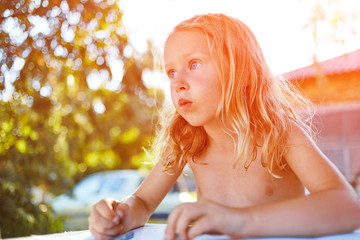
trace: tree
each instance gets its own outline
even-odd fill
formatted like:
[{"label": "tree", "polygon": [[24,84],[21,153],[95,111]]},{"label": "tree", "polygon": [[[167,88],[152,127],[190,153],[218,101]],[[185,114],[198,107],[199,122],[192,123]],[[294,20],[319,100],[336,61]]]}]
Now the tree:
[{"label": "tree", "polygon": [[329,0],[318,0],[311,2],[302,2],[311,5],[311,14],[303,28],[305,30],[310,30],[314,44],[313,65],[317,73],[317,82],[319,86],[323,86],[327,81],[326,77],[320,65],[319,66],[318,56],[320,51],[327,51],[329,47],[328,44],[330,44],[334,47],[339,44],[345,52],[345,48],[348,40],[347,38],[358,38],[359,34],[360,34],[358,26],[360,22],[358,15],[359,8],[356,4],[356,1],[350,0],[345,1],[335,0],[327,1]]},{"label": "tree", "polygon": [[[144,54],[141,59],[134,56],[135,51],[129,43],[125,28],[122,23],[122,13],[115,0],[28,0],[12,1],[0,0],[0,97],[0,227],[3,238],[38,233],[61,231],[61,222],[52,216],[50,207],[46,202],[47,194],[58,194],[69,190],[80,178],[91,173],[107,169],[128,168],[138,167],[139,159],[143,160],[145,155],[142,149],[150,144],[153,137],[154,131],[150,124],[157,121],[157,109],[163,100],[163,93],[155,89],[146,89],[141,78],[143,69],[150,68],[152,63],[150,54]],[[44,193],[40,199],[34,199],[34,193],[39,191]]]}]

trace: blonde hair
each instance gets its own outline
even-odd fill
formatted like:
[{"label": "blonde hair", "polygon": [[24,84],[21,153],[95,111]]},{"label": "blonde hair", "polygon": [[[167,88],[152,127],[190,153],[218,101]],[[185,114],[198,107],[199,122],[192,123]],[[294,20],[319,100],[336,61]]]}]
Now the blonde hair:
[{"label": "blonde hair", "polygon": [[[257,147],[262,147],[261,158],[262,166],[267,168],[272,175],[277,176],[274,172],[277,168],[281,170],[287,166],[283,158],[288,148],[287,137],[292,124],[295,123],[311,134],[309,123],[312,115],[307,112],[313,105],[299,91],[296,87],[283,78],[274,76],[269,70],[258,42],[251,30],[238,19],[221,14],[207,14],[193,17],[178,24],[170,35],[181,30],[200,31],[206,36],[211,54],[216,66],[222,88],[221,90],[222,96],[218,108],[216,116],[227,134],[232,137],[235,148],[235,158],[234,167],[241,163],[246,170],[257,157]],[[166,109],[161,122],[156,145],[158,149],[158,156],[162,161],[165,171],[169,171],[177,162],[181,167],[189,160],[196,161],[196,157],[200,155],[206,149],[208,141],[206,131],[201,127],[193,127],[173,109]]]}]

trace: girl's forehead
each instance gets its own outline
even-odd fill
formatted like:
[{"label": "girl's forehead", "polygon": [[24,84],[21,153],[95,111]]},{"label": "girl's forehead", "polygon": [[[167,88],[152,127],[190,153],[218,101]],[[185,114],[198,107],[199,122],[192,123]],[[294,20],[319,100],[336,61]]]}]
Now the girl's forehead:
[{"label": "girl's forehead", "polygon": [[193,29],[189,28],[191,29],[183,29],[175,30],[169,34],[168,38],[170,38],[176,35],[191,34],[199,35],[203,35],[205,34],[201,31],[197,29]]},{"label": "girl's forehead", "polygon": [[169,43],[180,42],[186,42],[190,41],[194,43],[199,44],[207,43],[205,34],[202,32],[198,30],[194,30],[190,29],[192,30],[178,30],[171,33],[168,37],[165,43],[165,49]]},{"label": "girl's forehead", "polygon": [[165,41],[164,54],[165,58],[174,54],[188,54],[192,52],[198,52],[209,53],[209,48],[207,40],[205,34],[200,31],[194,30],[180,30],[174,32],[170,34],[166,42]]}]

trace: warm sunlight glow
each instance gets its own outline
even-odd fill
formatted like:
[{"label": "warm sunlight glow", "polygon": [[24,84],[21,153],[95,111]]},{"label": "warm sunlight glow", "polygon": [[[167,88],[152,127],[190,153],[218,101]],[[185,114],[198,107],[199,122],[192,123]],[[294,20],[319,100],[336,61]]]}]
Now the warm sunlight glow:
[{"label": "warm sunlight glow", "polygon": [[[199,0],[195,1],[189,0],[121,0],[120,4],[124,10],[124,23],[128,30],[132,43],[139,52],[147,49],[146,39],[152,39],[158,47],[162,48],[166,36],[177,23],[194,15],[212,12],[221,12],[238,18],[252,29],[259,41],[271,69],[276,73],[282,73],[312,64],[314,52],[318,55],[319,60],[325,60],[360,48],[360,31],[354,26],[360,26],[360,20],[357,15],[360,11],[360,1],[353,0],[333,1],[319,0],[315,1],[295,0],[282,0],[270,1],[264,0],[248,1],[226,0],[222,1],[210,0]],[[318,37],[321,44],[316,50],[311,28],[305,28],[315,6],[319,6],[325,11],[326,19],[335,25],[341,26],[333,33],[329,23],[320,23]]]}]

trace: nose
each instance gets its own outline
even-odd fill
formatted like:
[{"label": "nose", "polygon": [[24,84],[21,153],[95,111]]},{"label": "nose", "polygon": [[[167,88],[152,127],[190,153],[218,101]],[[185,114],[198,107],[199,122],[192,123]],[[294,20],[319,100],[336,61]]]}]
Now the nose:
[{"label": "nose", "polygon": [[175,88],[176,92],[178,92],[178,93],[182,91],[185,91],[189,89],[187,84],[177,84],[177,86]]},{"label": "nose", "polygon": [[177,79],[175,79],[174,86],[175,91],[178,93],[182,91],[184,91],[189,90],[190,86],[189,85],[185,80],[183,75],[182,74],[177,76]]}]

